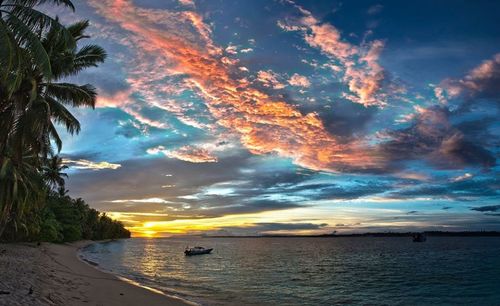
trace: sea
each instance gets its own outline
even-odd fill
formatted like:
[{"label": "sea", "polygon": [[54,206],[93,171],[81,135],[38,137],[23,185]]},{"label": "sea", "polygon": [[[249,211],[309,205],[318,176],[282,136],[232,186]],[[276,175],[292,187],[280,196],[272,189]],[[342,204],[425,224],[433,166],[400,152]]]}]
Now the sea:
[{"label": "sea", "polygon": [[[500,237],[429,237],[424,243],[413,243],[410,237],[341,237],[319,238],[197,238],[137,238],[92,244],[81,251],[81,257],[98,265],[99,269],[112,273],[146,287],[152,288],[199,305],[467,305],[500,305]],[[183,252],[186,246],[201,246],[215,248],[212,254],[186,257]]]}]

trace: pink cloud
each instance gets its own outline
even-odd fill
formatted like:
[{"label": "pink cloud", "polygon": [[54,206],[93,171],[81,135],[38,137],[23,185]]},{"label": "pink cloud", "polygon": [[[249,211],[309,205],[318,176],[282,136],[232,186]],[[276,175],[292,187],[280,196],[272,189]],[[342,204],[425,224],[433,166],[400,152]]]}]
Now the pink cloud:
[{"label": "pink cloud", "polygon": [[[192,12],[192,18],[179,20],[178,15],[168,12],[153,11],[137,8],[129,0],[104,1],[92,0],[91,3],[101,15],[130,32],[130,36],[136,43],[136,47],[149,56],[162,59],[172,65],[168,69],[187,77],[186,82],[203,97],[209,112],[218,125],[239,136],[241,143],[254,154],[268,154],[273,153],[291,159],[297,164],[312,169],[332,171],[348,168],[360,169],[378,167],[383,161],[375,151],[371,151],[362,140],[356,140],[350,143],[341,143],[325,129],[322,122],[315,113],[303,114],[287,103],[270,97],[265,93],[251,86],[251,83],[234,78],[230,71],[237,68],[230,63],[223,63],[219,47],[215,46],[208,36],[210,31],[199,16]],[[274,81],[277,77],[269,71],[261,71],[260,76],[275,87],[280,85]],[[171,156],[181,157],[191,154],[193,150],[184,149],[170,152]],[[371,55],[367,55],[366,61],[371,62]]]},{"label": "pink cloud", "polygon": [[288,81],[289,84],[293,86],[302,87],[306,87],[306,88],[311,86],[311,84],[308,78],[298,74],[296,73],[292,75],[292,76]]},{"label": "pink cloud", "polygon": [[188,7],[194,8],[195,7],[195,3],[194,0],[178,0],[180,4],[185,6]]},{"label": "pink cloud", "polygon": [[435,89],[435,94],[439,101],[446,103],[449,99],[453,99],[463,95],[469,97],[477,96],[479,94],[488,96],[492,94],[497,96],[500,91],[498,88],[498,82],[500,82],[500,52],[491,59],[483,61],[481,64],[474,68],[466,75],[460,79],[453,79],[449,78],[442,81]]},{"label": "pink cloud", "polygon": [[131,94],[130,90],[124,90],[116,93],[112,95],[108,95],[104,93],[99,93],[96,103],[96,107],[99,108],[111,107],[116,108],[124,106],[130,103],[130,94]]},{"label": "pink cloud", "polygon": [[377,63],[385,44],[379,40],[360,46],[356,46],[342,39],[340,32],[330,24],[322,23],[318,20],[308,11],[290,1],[303,15],[299,20],[287,22],[279,21],[277,25],[286,31],[301,31],[304,39],[310,46],[318,49],[332,60],[331,67],[343,71],[342,79],[348,86],[350,93],[345,93],[344,97],[355,103],[362,104],[366,106],[384,106],[386,103],[386,96],[380,92],[384,78],[384,69]]}]

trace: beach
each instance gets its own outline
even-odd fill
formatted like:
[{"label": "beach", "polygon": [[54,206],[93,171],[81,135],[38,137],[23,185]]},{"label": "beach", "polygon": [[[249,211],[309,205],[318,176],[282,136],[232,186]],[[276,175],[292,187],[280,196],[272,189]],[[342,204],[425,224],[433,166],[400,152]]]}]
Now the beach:
[{"label": "beach", "polygon": [[181,300],[137,286],[120,279],[112,274],[105,273],[80,260],[77,255],[79,249],[92,243],[91,241],[83,241],[70,244],[59,244],[43,243],[39,246],[34,243],[0,244],[0,301],[0,305],[110,305],[188,305]]}]

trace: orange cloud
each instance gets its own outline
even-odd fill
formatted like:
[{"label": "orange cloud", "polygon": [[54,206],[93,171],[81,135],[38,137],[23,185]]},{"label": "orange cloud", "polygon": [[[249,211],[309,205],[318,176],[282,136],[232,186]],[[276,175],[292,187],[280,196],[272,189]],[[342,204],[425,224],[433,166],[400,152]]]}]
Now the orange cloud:
[{"label": "orange cloud", "polygon": [[[230,70],[237,68],[232,65],[223,63],[219,50],[207,36],[210,32],[197,14],[190,11],[190,18],[179,19],[177,14],[165,11],[139,9],[127,0],[114,0],[100,1],[94,0],[90,2],[102,16],[116,23],[136,37],[139,50],[160,58],[166,58],[173,65],[170,69],[187,76],[189,81],[205,100],[207,108],[218,124],[239,135],[242,144],[254,154],[266,154],[273,153],[293,159],[295,163],[308,168],[320,170],[335,171],[347,168],[360,169],[378,167],[382,161],[381,157],[369,149],[363,141],[355,141],[348,144],[338,142],[334,136],[327,132],[316,113],[302,114],[295,108],[285,102],[274,99],[247,83],[231,76]],[[194,152],[185,148],[181,150],[168,152],[172,157],[190,159],[193,152],[203,156],[206,152]],[[365,61],[370,64],[375,55],[367,55]],[[173,29],[167,31],[161,26]]]},{"label": "orange cloud", "polygon": [[384,78],[384,72],[382,67],[378,63],[379,56],[385,44],[380,40],[376,40],[366,45],[359,47],[351,44],[343,40],[339,31],[333,26],[326,23],[322,23],[318,20],[308,11],[297,5],[292,1],[288,1],[303,14],[303,17],[291,24],[287,22],[278,21],[278,25],[285,31],[301,31],[306,42],[312,47],[317,48],[335,62],[329,65],[335,69],[343,70],[343,80],[348,86],[350,93],[343,96],[355,103],[362,104],[366,106],[383,106],[386,104],[385,99],[385,95],[380,92]]},{"label": "orange cloud", "polygon": [[285,87],[286,86],[277,79],[281,77],[279,75],[271,70],[267,70],[269,71],[258,71],[257,76],[257,81],[261,82],[265,87],[270,87],[276,89],[281,89]]}]

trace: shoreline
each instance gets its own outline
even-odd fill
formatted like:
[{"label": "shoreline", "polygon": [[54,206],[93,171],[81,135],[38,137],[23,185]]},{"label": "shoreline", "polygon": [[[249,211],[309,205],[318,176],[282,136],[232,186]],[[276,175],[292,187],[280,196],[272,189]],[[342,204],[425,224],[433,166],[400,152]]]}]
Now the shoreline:
[{"label": "shoreline", "polygon": [[193,304],[179,298],[168,295],[158,290],[141,285],[135,282],[100,269],[95,265],[86,262],[80,255],[81,249],[94,243],[100,243],[95,241],[80,241],[69,244],[59,244],[43,243],[39,246],[33,243],[0,244],[0,273],[3,277],[0,283],[0,305],[104,305],[108,306],[133,305],[168,305],[177,306]]},{"label": "shoreline", "polygon": [[94,241],[89,241],[85,244],[77,248],[75,256],[76,256],[78,260],[96,270],[105,274],[110,275],[125,283],[148,291],[165,297],[168,299],[172,299],[183,304],[180,305],[200,306],[199,304],[182,298],[177,296],[166,293],[158,289],[141,284],[138,282],[133,280],[106,270],[102,268],[99,264],[93,261],[87,259],[83,257],[81,253],[83,249],[93,244],[102,243],[107,243],[115,241],[121,239],[110,239],[106,240]]}]

